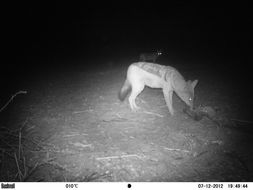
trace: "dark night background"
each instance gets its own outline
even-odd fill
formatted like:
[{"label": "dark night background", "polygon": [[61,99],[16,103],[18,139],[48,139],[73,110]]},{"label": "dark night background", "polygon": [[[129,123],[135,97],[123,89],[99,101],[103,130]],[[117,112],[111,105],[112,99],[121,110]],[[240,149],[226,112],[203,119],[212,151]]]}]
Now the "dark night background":
[{"label": "dark night background", "polygon": [[238,74],[239,70],[245,72],[248,63],[249,31],[251,20],[247,2],[235,3],[223,1],[200,3],[186,3],[182,1],[176,1],[164,3],[154,2],[137,2],[133,3],[125,2],[99,2],[89,3],[85,1],[77,3],[71,2],[54,2],[49,3],[43,2],[24,2],[6,6],[6,13],[2,30],[4,31],[3,39],[4,57],[8,58],[2,63],[2,84],[9,86],[12,80],[16,81],[26,77],[32,73],[39,73],[43,71],[50,71],[81,66],[95,67],[108,62],[112,62],[118,65],[129,59],[129,64],[137,59],[141,52],[152,51],[160,49],[164,52],[161,58],[165,62],[179,60],[191,63],[212,62],[211,68],[216,65],[220,68],[231,71],[237,71],[232,74]]},{"label": "dark night background", "polygon": [[[6,154],[20,153],[21,147],[27,152],[20,166],[32,168],[28,181],[88,181],[85,176],[94,176],[85,171],[95,172],[103,177],[105,171],[115,171],[107,181],[143,180],[148,181],[253,181],[252,149],[252,111],[253,101],[251,93],[252,70],[250,68],[250,43],[252,19],[250,15],[252,11],[247,1],[203,1],[199,2],[179,1],[155,2],[123,1],[112,2],[104,1],[48,1],[9,1],[7,5],[2,4],[2,57],[0,73],[0,109],[9,102],[7,107],[0,112],[0,148],[1,152],[0,167],[0,179],[13,181],[9,174],[9,170],[16,181],[22,181],[20,172],[16,171],[17,162]],[[140,113],[131,112],[128,101],[120,102],[116,96],[124,82],[127,66],[138,60],[140,53],[153,52],[161,49],[163,54],[157,59],[157,64],[170,65],[178,69],[187,80],[199,79],[195,95],[194,103],[198,109],[202,105],[215,113],[216,120],[209,115],[204,115],[202,120],[196,121],[182,110],[184,105],[178,98],[173,98],[176,114],[172,117],[168,111],[161,91],[150,89],[137,102],[142,109]],[[133,154],[144,155],[144,159],[138,157],[114,159],[114,155]],[[27,91],[27,95],[19,95],[13,102],[12,95],[21,90]],[[109,155],[113,157],[112,161],[100,159]],[[39,142],[29,146],[33,139]],[[8,138],[9,130],[13,135]],[[21,133],[25,140],[21,142]],[[33,173],[35,167],[37,173]]]}]

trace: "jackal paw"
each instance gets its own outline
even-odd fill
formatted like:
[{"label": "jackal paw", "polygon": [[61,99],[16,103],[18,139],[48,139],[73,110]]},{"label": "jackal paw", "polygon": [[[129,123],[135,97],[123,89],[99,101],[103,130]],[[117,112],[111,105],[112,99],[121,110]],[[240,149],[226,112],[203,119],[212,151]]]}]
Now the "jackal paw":
[{"label": "jackal paw", "polygon": [[136,106],[136,107],[131,108],[132,111],[135,112],[136,112],[142,108]]},{"label": "jackal paw", "polygon": [[174,114],[174,111],[169,111],[171,116],[175,115]]}]

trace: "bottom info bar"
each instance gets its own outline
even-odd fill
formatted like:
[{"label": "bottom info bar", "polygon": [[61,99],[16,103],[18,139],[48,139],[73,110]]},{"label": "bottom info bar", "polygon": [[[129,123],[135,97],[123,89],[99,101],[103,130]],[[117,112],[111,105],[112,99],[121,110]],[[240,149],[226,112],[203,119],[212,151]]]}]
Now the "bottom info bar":
[{"label": "bottom info bar", "polygon": [[101,190],[105,189],[116,190],[127,189],[131,190],[131,189],[135,190],[148,189],[156,190],[181,189],[193,190],[200,189],[198,190],[205,189],[222,189],[226,190],[239,189],[253,189],[252,182],[244,182],[246,183],[235,182],[229,183],[231,182],[219,183],[220,182],[213,183],[203,182],[205,183],[197,182],[143,182],[145,183],[139,182],[112,182],[114,183],[108,182],[79,182],[72,182],[68,183],[64,182],[1,182],[1,189],[11,189],[26,190],[53,189],[90,189],[94,190],[98,189]]}]

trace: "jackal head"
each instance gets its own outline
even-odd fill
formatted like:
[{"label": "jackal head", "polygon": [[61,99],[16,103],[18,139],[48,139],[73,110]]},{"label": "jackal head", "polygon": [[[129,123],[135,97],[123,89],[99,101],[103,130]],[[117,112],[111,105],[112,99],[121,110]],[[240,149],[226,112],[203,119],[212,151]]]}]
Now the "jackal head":
[{"label": "jackal head", "polygon": [[185,86],[183,90],[179,93],[178,94],[179,96],[190,108],[192,110],[194,106],[194,89],[198,82],[198,80],[190,81],[191,80],[187,81]]}]

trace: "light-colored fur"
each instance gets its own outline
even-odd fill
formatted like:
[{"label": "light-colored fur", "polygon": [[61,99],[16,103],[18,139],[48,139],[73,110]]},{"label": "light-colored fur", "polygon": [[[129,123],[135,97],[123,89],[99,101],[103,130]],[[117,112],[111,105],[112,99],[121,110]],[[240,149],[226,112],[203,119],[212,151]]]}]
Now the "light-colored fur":
[{"label": "light-colored fur", "polygon": [[131,89],[131,93],[129,97],[129,103],[132,110],[135,111],[140,108],[135,103],[136,97],[142,92],[145,86],[153,88],[162,88],[162,89],[167,106],[171,115],[175,113],[172,104],[172,99],[173,91],[175,91],[178,96],[192,109],[193,108],[194,90],[198,80],[192,82],[190,81],[186,82],[181,74],[174,68],[169,66],[165,66],[152,63],[142,62],[138,62],[132,64],[128,67],[126,80],[119,93],[119,98],[123,101]]}]

